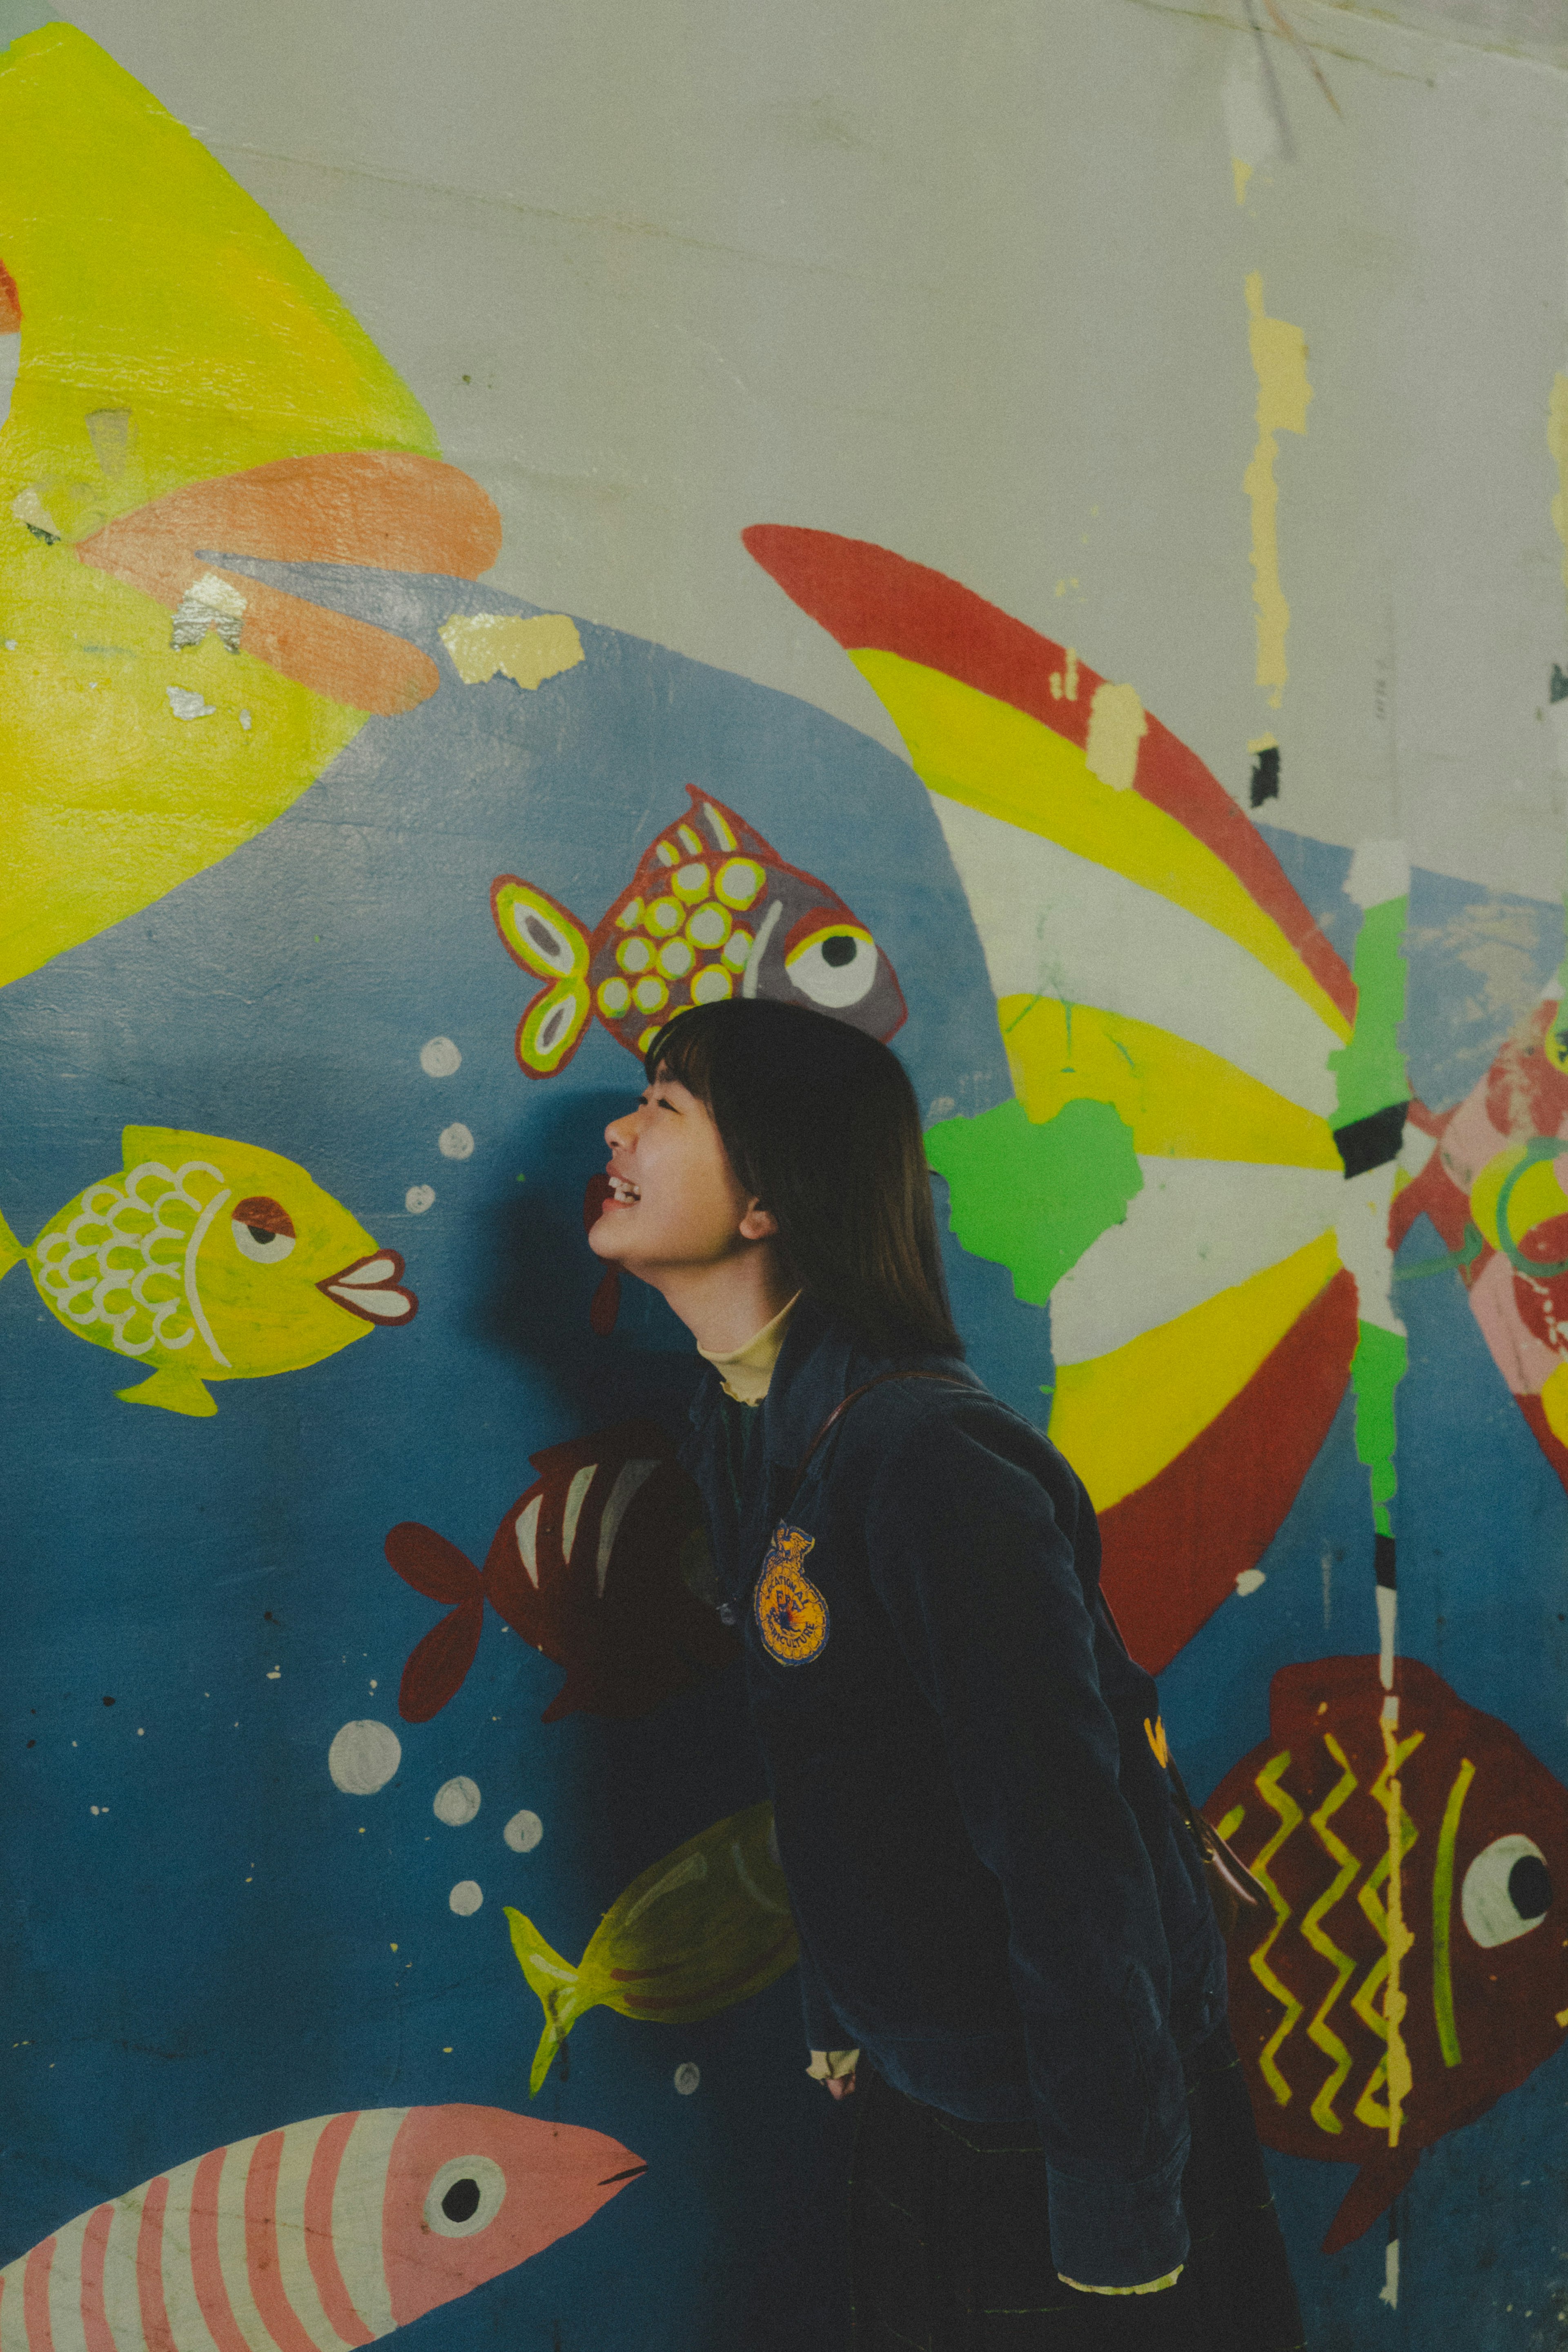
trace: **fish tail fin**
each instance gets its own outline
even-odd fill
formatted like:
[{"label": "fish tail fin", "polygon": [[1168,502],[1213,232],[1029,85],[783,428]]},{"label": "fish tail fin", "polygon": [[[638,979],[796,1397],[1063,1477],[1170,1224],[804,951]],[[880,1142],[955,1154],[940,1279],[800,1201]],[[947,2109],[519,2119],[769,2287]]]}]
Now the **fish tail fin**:
[{"label": "fish tail fin", "polygon": [[545,2025],[531,2065],[529,2096],[536,2095],[577,2018],[580,1984],[580,1973],[551,1948],[527,1916],[508,1906],[506,1910],[514,1951],[528,1982],[538,1997],[545,2012]]},{"label": "fish tail fin", "polygon": [[1412,2144],[1361,2166],[1330,2224],[1321,2249],[1325,2254],[1338,2252],[1362,2235],[1406,2188],[1416,2168],[1420,2149]]},{"label": "fish tail fin", "polygon": [[0,1280],[15,1266],[24,1259],[26,1253],[23,1245],[13,1232],[4,1215],[0,1213]]},{"label": "fish tail fin", "polygon": [[486,1594],[482,1575],[458,1549],[434,1531],[417,1523],[399,1523],[385,1538],[384,1550],[390,1565],[414,1590],[429,1599],[451,1604],[450,1613],[420,1640],[407,1660],[400,1685],[399,1712],[404,1720],[418,1723],[432,1719],[458,1691],[472,1665],[482,1633]]},{"label": "fish tail fin", "polygon": [[592,1010],[588,981],[591,940],[570,910],[538,888],[515,876],[501,876],[491,884],[491,906],[494,923],[507,951],[522,968],[548,982],[525,1010],[516,1038],[517,1057],[526,1074],[538,1077],[553,1075],[571,1057]]}]

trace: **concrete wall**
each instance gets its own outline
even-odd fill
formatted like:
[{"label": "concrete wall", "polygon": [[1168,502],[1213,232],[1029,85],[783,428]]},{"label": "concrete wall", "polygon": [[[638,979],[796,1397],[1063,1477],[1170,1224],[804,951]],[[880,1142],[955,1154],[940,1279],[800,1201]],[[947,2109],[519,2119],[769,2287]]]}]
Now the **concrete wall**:
[{"label": "concrete wall", "polygon": [[[531,2088],[538,1949],[572,1967],[618,1897],[760,1798],[721,1647],[686,1610],[674,1474],[658,1472],[584,1654],[549,1616],[489,1617],[465,1683],[399,1676],[532,1491],[658,1459],[690,1384],[679,1331],[629,1298],[611,1336],[579,1223],[601,1120],[633,1079],[632,1015],[582,1016],[570,1069],[513,1030],[537,993],[601,982],[596,926],[699,787],[756,831],[759,873],[874,942],[908,1005],[896,1036],[928,1110],[956,1296],[978,1368],[1077,1459],[1105,1517],[1110,1582],[1162,1681],[1172,1738],[1279,1890],[1273,1934],[1238,1944],[1233,2005],[1317,2347],[1549,2342],[1561,2302],[1568,1357],[1568,1050],[1556,1042],[1568,719],[1565,40],[1543,0],[1425,0],[1375,14],[1315,0],[840,8],[274,0],[235,15],[190,0],[1,9],[0,228],[21,334],[1,334],[0,788],[14,844],[0,1024],[8,1527],[12,2073],[0,2259],[202,2152],[330,2112],[481,2105],[605,2134],[652,2168],[595,2220],[559,2175],[549,2248],[423,2325],[432,2345],[492,2325],[520,2345],[821,2347],[835,2339],[842,2134],[798,2078],[791,1976],[762,1915],[694,1924],[751,1995],[720,2000],[695,1968],[677,2024],[596,2010]],[[283,1206],[387,1326],[268,1323],[250,1290],[201,1404],[175,1355],[142,1413],[118,1401],[135,1336],[49,1286],[141,1167],[204,1165],[167,1215],[183,1252],[217,1192]],[[566,962],[540,963],[486,900],[502,875],[540,892]]]}]

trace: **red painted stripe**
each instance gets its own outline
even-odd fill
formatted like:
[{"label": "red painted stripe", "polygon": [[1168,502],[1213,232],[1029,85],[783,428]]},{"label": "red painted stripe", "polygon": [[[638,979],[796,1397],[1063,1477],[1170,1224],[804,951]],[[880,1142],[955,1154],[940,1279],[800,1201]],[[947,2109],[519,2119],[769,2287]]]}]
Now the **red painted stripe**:
[{"label": "red painted stripe", "polygon": [[23,2287],[23,2315],[29,2352],[54,2352],[48,2298],[49,2273],[57,2241],[53,2235],[32,2249],[26,2261]]},{"label": "red painted stripe", "polygon": [[136,2251],[136,2274],[142,2333],[146,2352],[177,2352],[165,2303],[162,2271],[163,2220],[169,2194],[168,2177],[160,2176],[149,2185],[144,2200]]},{"label": "red painted stripe", "polygon": [[[785,526],[757,525],[741,533],[747,551],[796,603],[849,650],[882,648],[946,674],[1031,716],[1082,749],[1086,745],[1092,700],[1102,677],[1080,662],[1075,699],[1051,695],[1050,679],[1066,670],[1066,650],[945,575],[868,542]],[[1284,934],[1331,1001],[1352,1020],[1357,997],[1351,975],[1253,824],[1196,754],[1150,715],[1134,783],[1137,793],[1169,814],[1223,861]]]},{"label": "red painted stripe", "polygon": [[223,2276],[217,2222],[220,2187],[227,2149],[218,2148],[203,2157],[193,2181],[190,2210],[191,2268],[198,2306],[219,2352],[250,2352],[250,2347],[235,2319]]},{"label": "red painted stripe", "polygon": [[350,2346],[368,2346],[375,2338],[354,2306],[337,2260],[332,2231],[333,2198],[343,2155],[359,2117],[357,2110],[334,2116],[324,2128],[316,2147],[307,2185],[305,2202],[306,2249],[310,2270],[328,2318],[339,2336]]},{"label": "red painted stripe", "polygon": [[1232,1591],[1237,1575],[1256,1565],[1278,1532],[1327,1433],[1345,1388],[1357,1339],[1357,1295],[1354,1277],[1343,1268],[1301,1317],[1245,1387],[1189,1446],[1155,1478],[1101,1515],[1103,1587],[1132,1654],[1151,1672],[1159,1673]]},{"label": "red painted stripe", "polygon": [[277,2188],[284,2140],[282,2128],[263,2136],[256,2144],[247,2172],[245,2194],[245,2222],[247,2273],[252,2296],[265,2326],[281,2352],[319,2352],[319,2347],[288,2302],[280,2274],[277,2224]]},{"label": "red painted stripe", "polygon": [[794,1931],[792,1927],[758,1960],[721,1981],[704,1985],[695,1991],[681,1997],[663,1998],[631,1995],[623,1996],[626,2008],[639,2012],[690,2009],[700,2003],[720,2004],[746,1985],[755,1980],[760,1972],[794,1943]]},{"label": "red painted stripe", "polygon": [[84,2352],[117,2352],[108,2322],[104,2301],[103,2282],[107,2247],[115,2210],[114,2205],[106,2203],[94,2210],[84,2231],[81,2252],[80,2310],[82,2318]]}]

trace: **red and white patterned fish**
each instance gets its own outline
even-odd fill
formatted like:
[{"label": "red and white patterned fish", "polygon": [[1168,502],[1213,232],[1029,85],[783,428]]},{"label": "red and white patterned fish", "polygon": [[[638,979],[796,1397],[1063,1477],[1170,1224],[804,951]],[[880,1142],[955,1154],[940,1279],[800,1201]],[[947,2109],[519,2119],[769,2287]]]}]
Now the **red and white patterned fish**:
[{"label": "red and white patterned fish", "polygon": [[581,2224],[645,2168],[640,2158],[603,2134],[471,2105],[350,2111],[303,2121],[210,2152],[81,2215],[0,2271],[0,2352],[332,2352],[369,2344],[523,2262]]}]

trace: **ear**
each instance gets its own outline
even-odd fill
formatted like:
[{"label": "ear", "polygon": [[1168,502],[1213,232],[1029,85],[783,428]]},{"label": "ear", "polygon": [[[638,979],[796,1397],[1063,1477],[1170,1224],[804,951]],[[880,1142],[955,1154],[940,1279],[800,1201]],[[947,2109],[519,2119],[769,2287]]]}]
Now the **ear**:
[{"label": "ear", "polygon": [[738,1226],[739,1234],[748,1241],[763,1241],[776,1238],[779,1231],[776,1218],[755,1198],[750,1202]]}]

